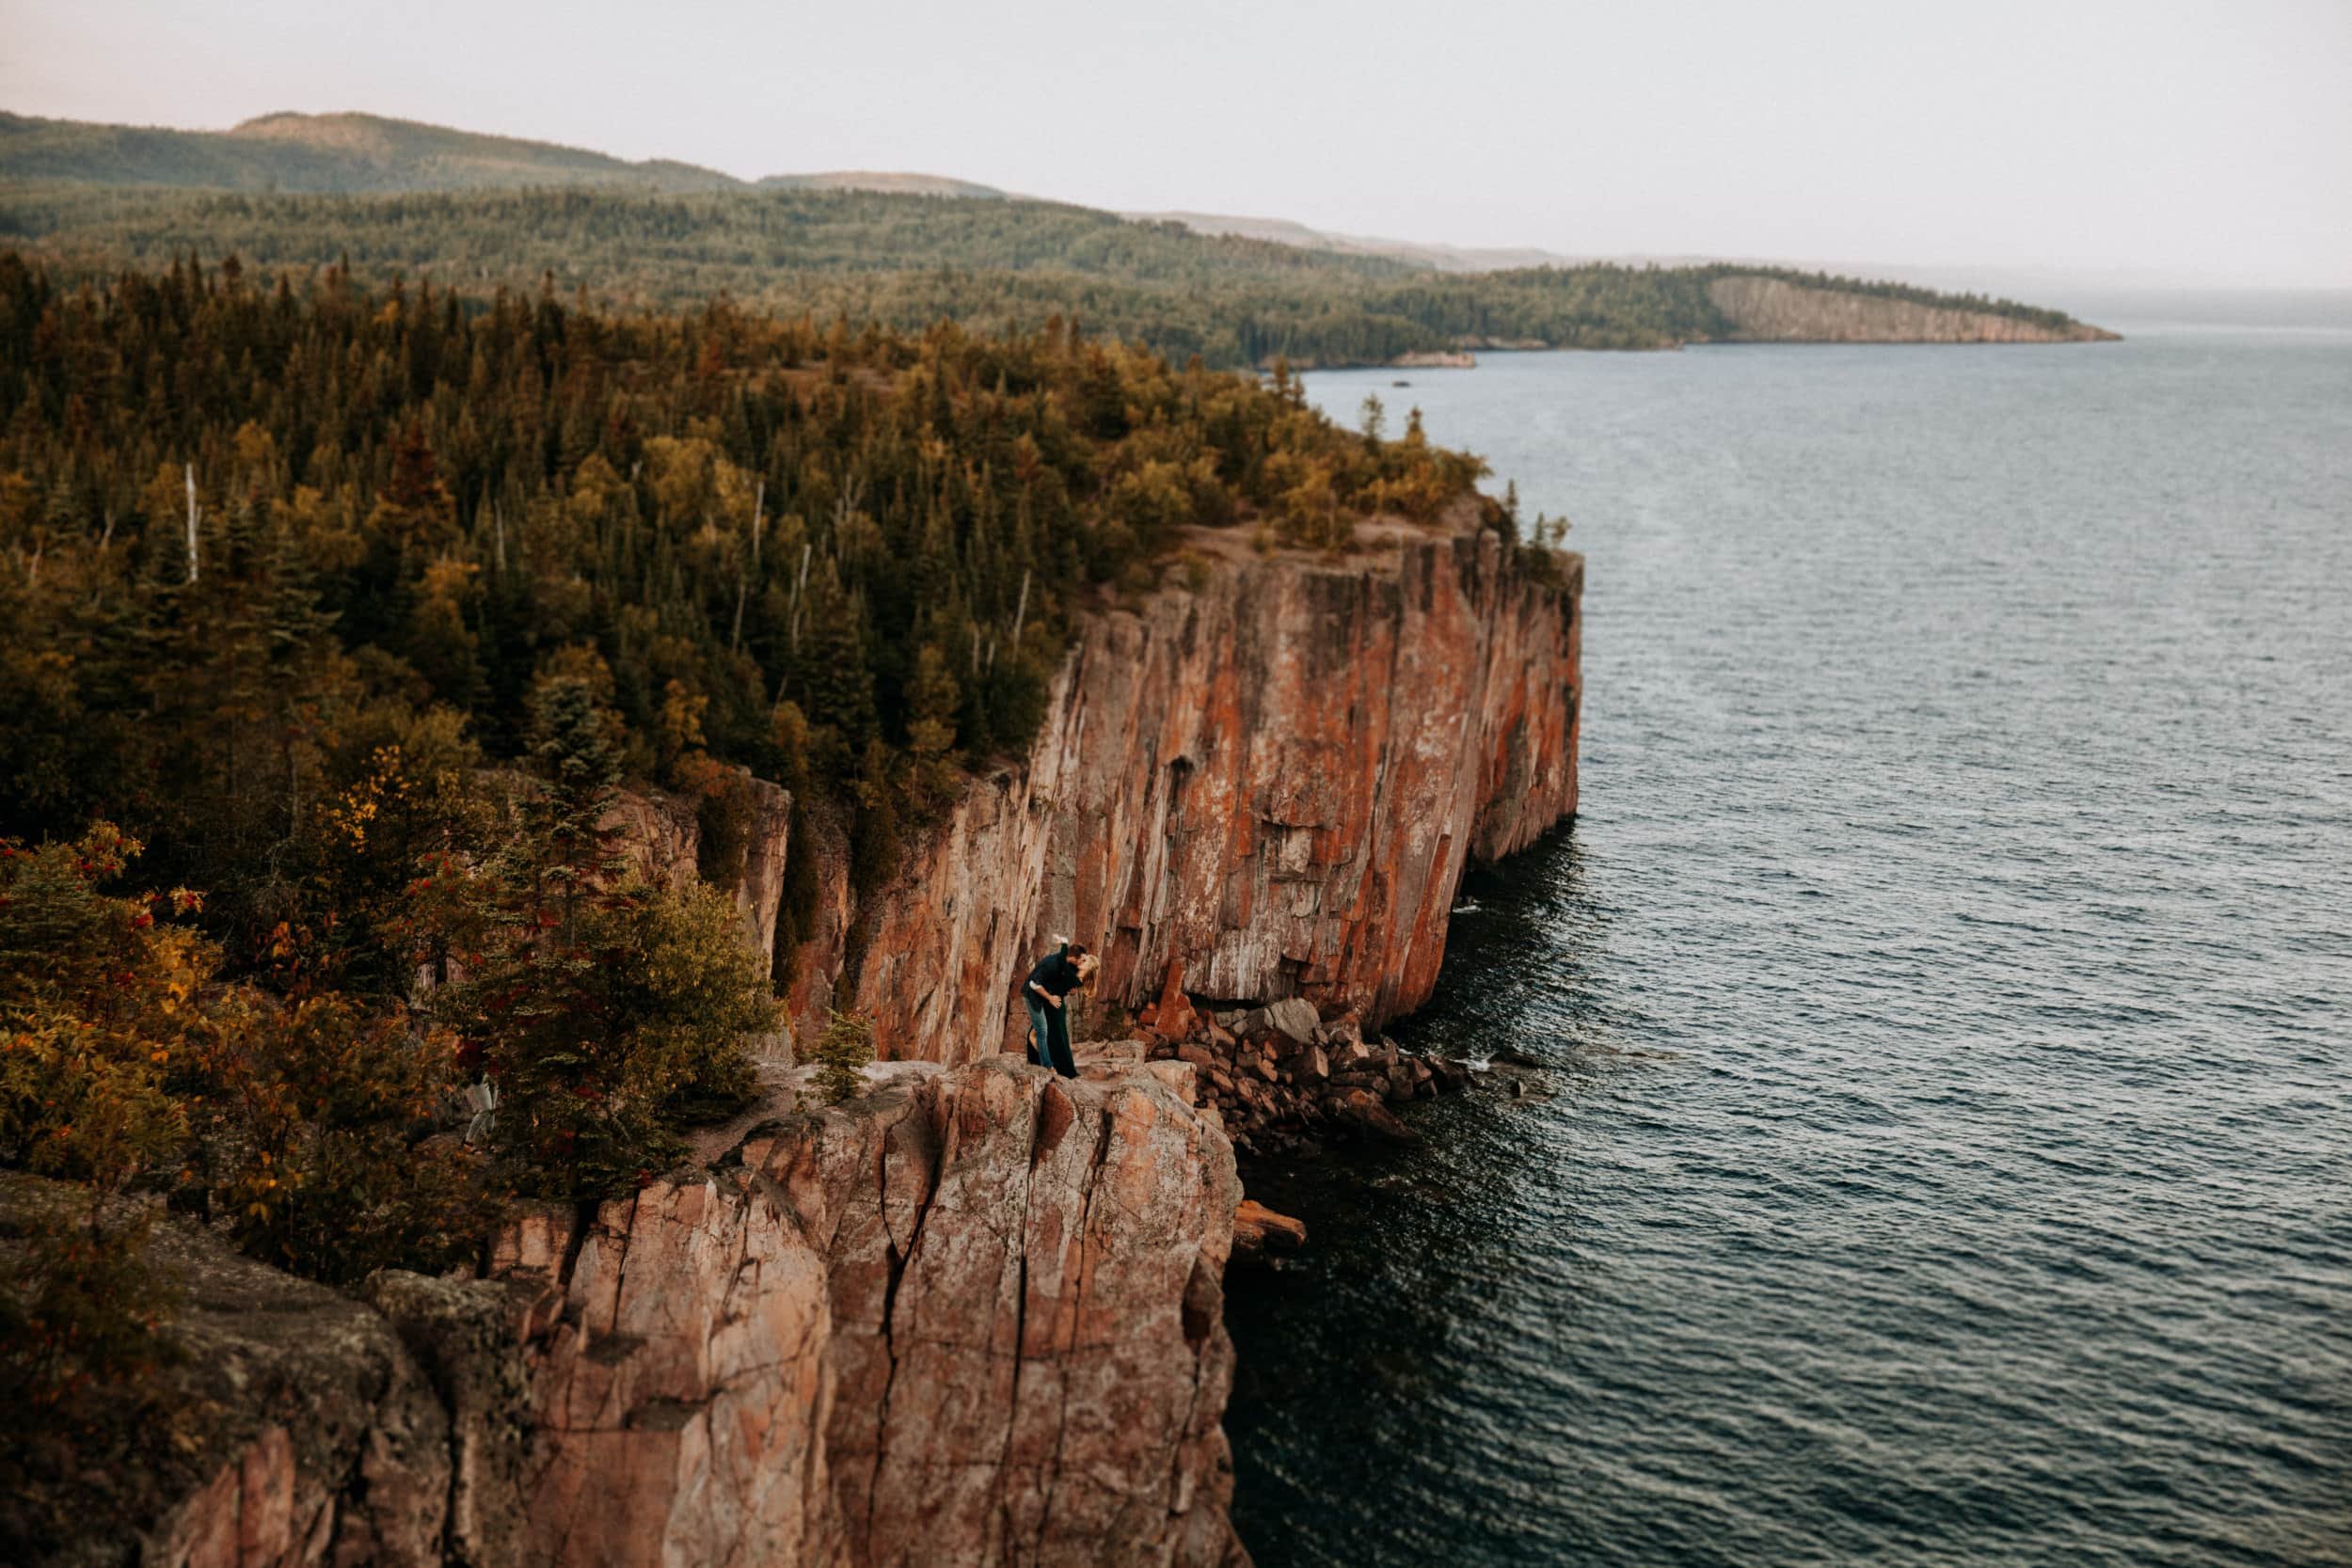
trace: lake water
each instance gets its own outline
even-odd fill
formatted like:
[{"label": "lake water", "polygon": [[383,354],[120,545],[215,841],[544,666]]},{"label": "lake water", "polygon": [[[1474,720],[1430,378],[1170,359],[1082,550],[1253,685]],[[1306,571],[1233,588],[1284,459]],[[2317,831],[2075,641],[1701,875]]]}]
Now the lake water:
[{"label": "lake water", "polygon": [[1250,1172],[1252,1193],[1310,1221],[1313,1245],[1293,1267],[1232,1281],[1239,1527],[1261,1564],[2344,1564],[2352,1548],[2352,328],[2185,320],[2179,311],[2110,346],[2053,348],[1726,347],[1673,354],[1493,356],[1473,372],[1320,373],[1310,394],[1348,423],[1368,390],[1516,481],[1526,511],[1569,515],[1588,563],[1583,814],[1573,829],[1469,887],[1438,999],[1399,1037],[1456,1054],[1519,1049],[1546,1062],[1518,1101],[1489,1087],[1416,1109],[1422,1150]]}]

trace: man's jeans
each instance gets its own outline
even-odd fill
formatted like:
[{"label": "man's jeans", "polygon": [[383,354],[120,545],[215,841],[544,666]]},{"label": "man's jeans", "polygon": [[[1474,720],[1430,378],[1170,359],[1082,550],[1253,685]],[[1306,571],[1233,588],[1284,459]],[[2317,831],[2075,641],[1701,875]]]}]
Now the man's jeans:
[{"label": "man's jeans", "polygon": [[1024,997],[1032,1023],[1034,1037],[1028,1048],[1028,1060],[1039,1065],[1050,1065],[1061,1076],[1077,1077],[1068,1034],[1066,1007],[1056,1007],[1033,991],[1025,990]]}]

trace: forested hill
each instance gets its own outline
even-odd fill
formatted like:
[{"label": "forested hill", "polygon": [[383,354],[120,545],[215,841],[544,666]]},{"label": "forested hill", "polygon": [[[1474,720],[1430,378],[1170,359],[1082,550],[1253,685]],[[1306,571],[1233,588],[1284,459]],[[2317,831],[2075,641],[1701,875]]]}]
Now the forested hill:
[{"label": "forested hill", "polygon": [[341,195],[557,186],[668,192],[768,189],[868,189],[969,198],[1002,195],[986,185],[925,174],[857,171],[774,174],[751,182],[710,168],[665,158],[632,162],[592,150],[360,113],[263,115],[221,133],[57,120],[0,112],[0,175],[10,180],[100,185]]},{"label": "forested hill", "polygon": [[[68,277],[226,259],[302,277],[338,264],[373,285],[428,278],[474,300],[548,286],[612,308],[690,309],[722,294],[761,311],[917,331],[945,317],[981,332],[1039,330],[1054,319],[1217,367],[1386,362],[1406,353],[1470,348],[1646,349],[1721,341],[2068,341],[2096,334],[2060,313],[2009,302],[1747,266],[1634,267],[1600,264],[1450,274],[1389,257],[1320,250],[1026,198],[929,176],[776,175],[753,187],[687,164],[629,164],[596,153],[362,116],[269,117],[222,134],[135,130],[0,117],[0,235]],[[1724,279],[1759,277],[1791,289],[1717,288]]]},{"label": "forested hill", "polygon": [[[365,290],[336,268],[298,286],[224,265],[72,287],[0,251],[0,1227],[15,1167],[89,1182],[98,1207],[133,1181],[233,1225],[238,1241],[273,1263],[348,1280],[389,1262],[438,1269],[470,1251],[501,1194],[622,1191],[677,1158],[680,1118],[743,1092],[745,1037],[773,1028],[771,974],[752,972],[731,900],[756,799],[747,767],[849,832],[852,875],[868,887],[889,876],[897,845],[959,795],[963,770],[1025,746],[1076,615],[1187,570],[1184,529],[1232,528],[1261,546],[1344,548],[1363,515],[1513,529],[1506,506],[1470,499],[1480,465],[1422,437],[1342,430],[1307,405],[1296,382],[1203,370],[1062,331],[985,340],[938,323],[917,338],[752,314],[719,303],[678,314],[618,316],[509,294],[478,310],[424,285]],[[636,883],[609,842],[605,810],[624,776],[693,801],[710,891]],[[29,1331],[0,1279],[0,1494],[9,1494],[21,1427],[103,1368]],[[463,1075],[500,1085],[493,1147],[412,1137]],[[778,952],[816,917],[818,883],[794,831]],[[412,999],[421,968],[452,980]]]},{"label": "forested hill", "polygon": [[340,194],[539,185],[619,186],[647,190],[709,190],[739,187],[741,182],[715,170],[666,160],[632,163],[590,150],[363,114],[261,116],[222,133],[100,124],[0,114],[0,168],[8,178],[93,184]]},{"label": "forested hill", "polygon": [[[918,330],[944,316],[980,332],[1039,329],[1057,317],[1168,355],[1222,367],[1386,362],[1407,352],[1470,347],[1661,348],[1743,336],[1708,292],[1717,277],[1760,275],[1754,267],[1633,268],[1605,265],[1450,275],[1421,272],[1400,262],[1129,222],[1104,211],[1026,200],[965,201],[861,192],[789,191],[656,195],[597,190],[543,190],[367,197],[307,197],[0,184],[0,242],[12,241],[67,275],[103,277],[120,267],[161,268],[188,254],[309,277],[342,261],[369,283],[429,279],[476,298],[552,286],[611,307],[678,309],[722,295],[759,311]],[[2076,329],[2063,314],[1911,289],[1789,275],[1790,281],[2001,317],[2056,337]]]}]

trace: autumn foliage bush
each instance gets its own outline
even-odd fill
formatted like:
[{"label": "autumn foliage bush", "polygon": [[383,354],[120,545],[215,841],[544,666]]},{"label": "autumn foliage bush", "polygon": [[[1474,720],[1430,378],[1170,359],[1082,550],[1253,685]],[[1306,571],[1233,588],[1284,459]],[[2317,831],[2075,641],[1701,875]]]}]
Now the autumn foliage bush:
[{"label": "autumn foliage bush", "polygon": [[188,1105],[170,1086],[205,1028],[196,993],[210,964],[206,946],[188,931],[157,924],[156,910],[191,911],[193,895],[113,897],[99,890],[140,851],[136,842],[103,823],[74,843],[34,847],[0,840],[0,1164],[82,1184],[77,1188],[14,1183],[0,1205],[0,1406],[19,1415],[59,1410],[89,1385],[119,1383],[150,1369],[161,1354],[155,1331],[170,1292],[142,1268],[148,1211],[122,1198],[134,1182],[168,1168],[188,1141]]},{"label": "autumn foliage bush", "polygon": [[183,922],[201,906],[196,894],[109,893],[142,847],[105,823],[71,844],[0,843],[0,1164],[77,1184],[76,1220],[66,1227],[54,1196],[35,1203],[0,1294],[30,1328],[6,1338],[11,1382],[61,1398],[90,1378],[133,1373],[152,1357],[134,1353],[169,1297],[165,1282],[145,1276],[138,1257],[156,1198],[213,1219],[255,1256],[313,1276],[344,1281],[389,1263],[440,1268],[472,1256],[488,1224],[497,1188],[481,1158],[451,1140],[418,1140],[453,1084],[451,1043],[416,1035],[400,1010],[373,1011],[344,995],[284,996],[218,976],[219,949]]},{"label": "autumn foliage bush", "polygon": [[[283,927],[252,978],[224,977],[219,946],[194,928],[198,895],[109,892],[141,852],[138,842],[103,822],[72,844],[0,842],[0,1165],[65,1182],[8,1222],[16,1239],[0,1249],[0,1389],[29,1408],[69,1402],[80,1387],[134,1378],[156,1362],[169,1290],[139,1262],[153,1203],[161,1201],[219,1229],[253,1257],[310,1277],[346,1284],[390,1265],[439,1272],[472,1261],[511,1193],[602,1195],[650,1178],[679,1157],[683,1121],[740,1101],[752,1085],[745,1038],[776,1027],[775,1006],[729,903],[708,888],[652,889],[625,869],[602,823],[616,769],[605,715],[585,682],[553,678],[533,698],[536,782],[451,819],[500,824],[498,831],[416,856],[400,912],[382,923],[399,940],[398,965],[431,976],[421,1007],[323,985],[342,969]],[[461,1095],[473,1083],[495,1093],[497,1114],[478,1138]],[[79,1193],[66,1219],[55,1193]]]}]

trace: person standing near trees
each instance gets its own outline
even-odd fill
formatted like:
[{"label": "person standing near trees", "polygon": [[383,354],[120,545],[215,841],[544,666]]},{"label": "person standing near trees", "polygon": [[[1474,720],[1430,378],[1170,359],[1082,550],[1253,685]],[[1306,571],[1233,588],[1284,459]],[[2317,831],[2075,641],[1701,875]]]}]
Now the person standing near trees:
[{"label": "person standing near trees", "polygon": [[1095,963],[1083,944],[1063,941],[1031,969],[1021,990],[1033,1026],[1027,1059],[1038,1065],[1049,1066],[1061,1076],[1077,1077],[1071,1047],[1067,1011],[1067,996],[1086,982]]}]

